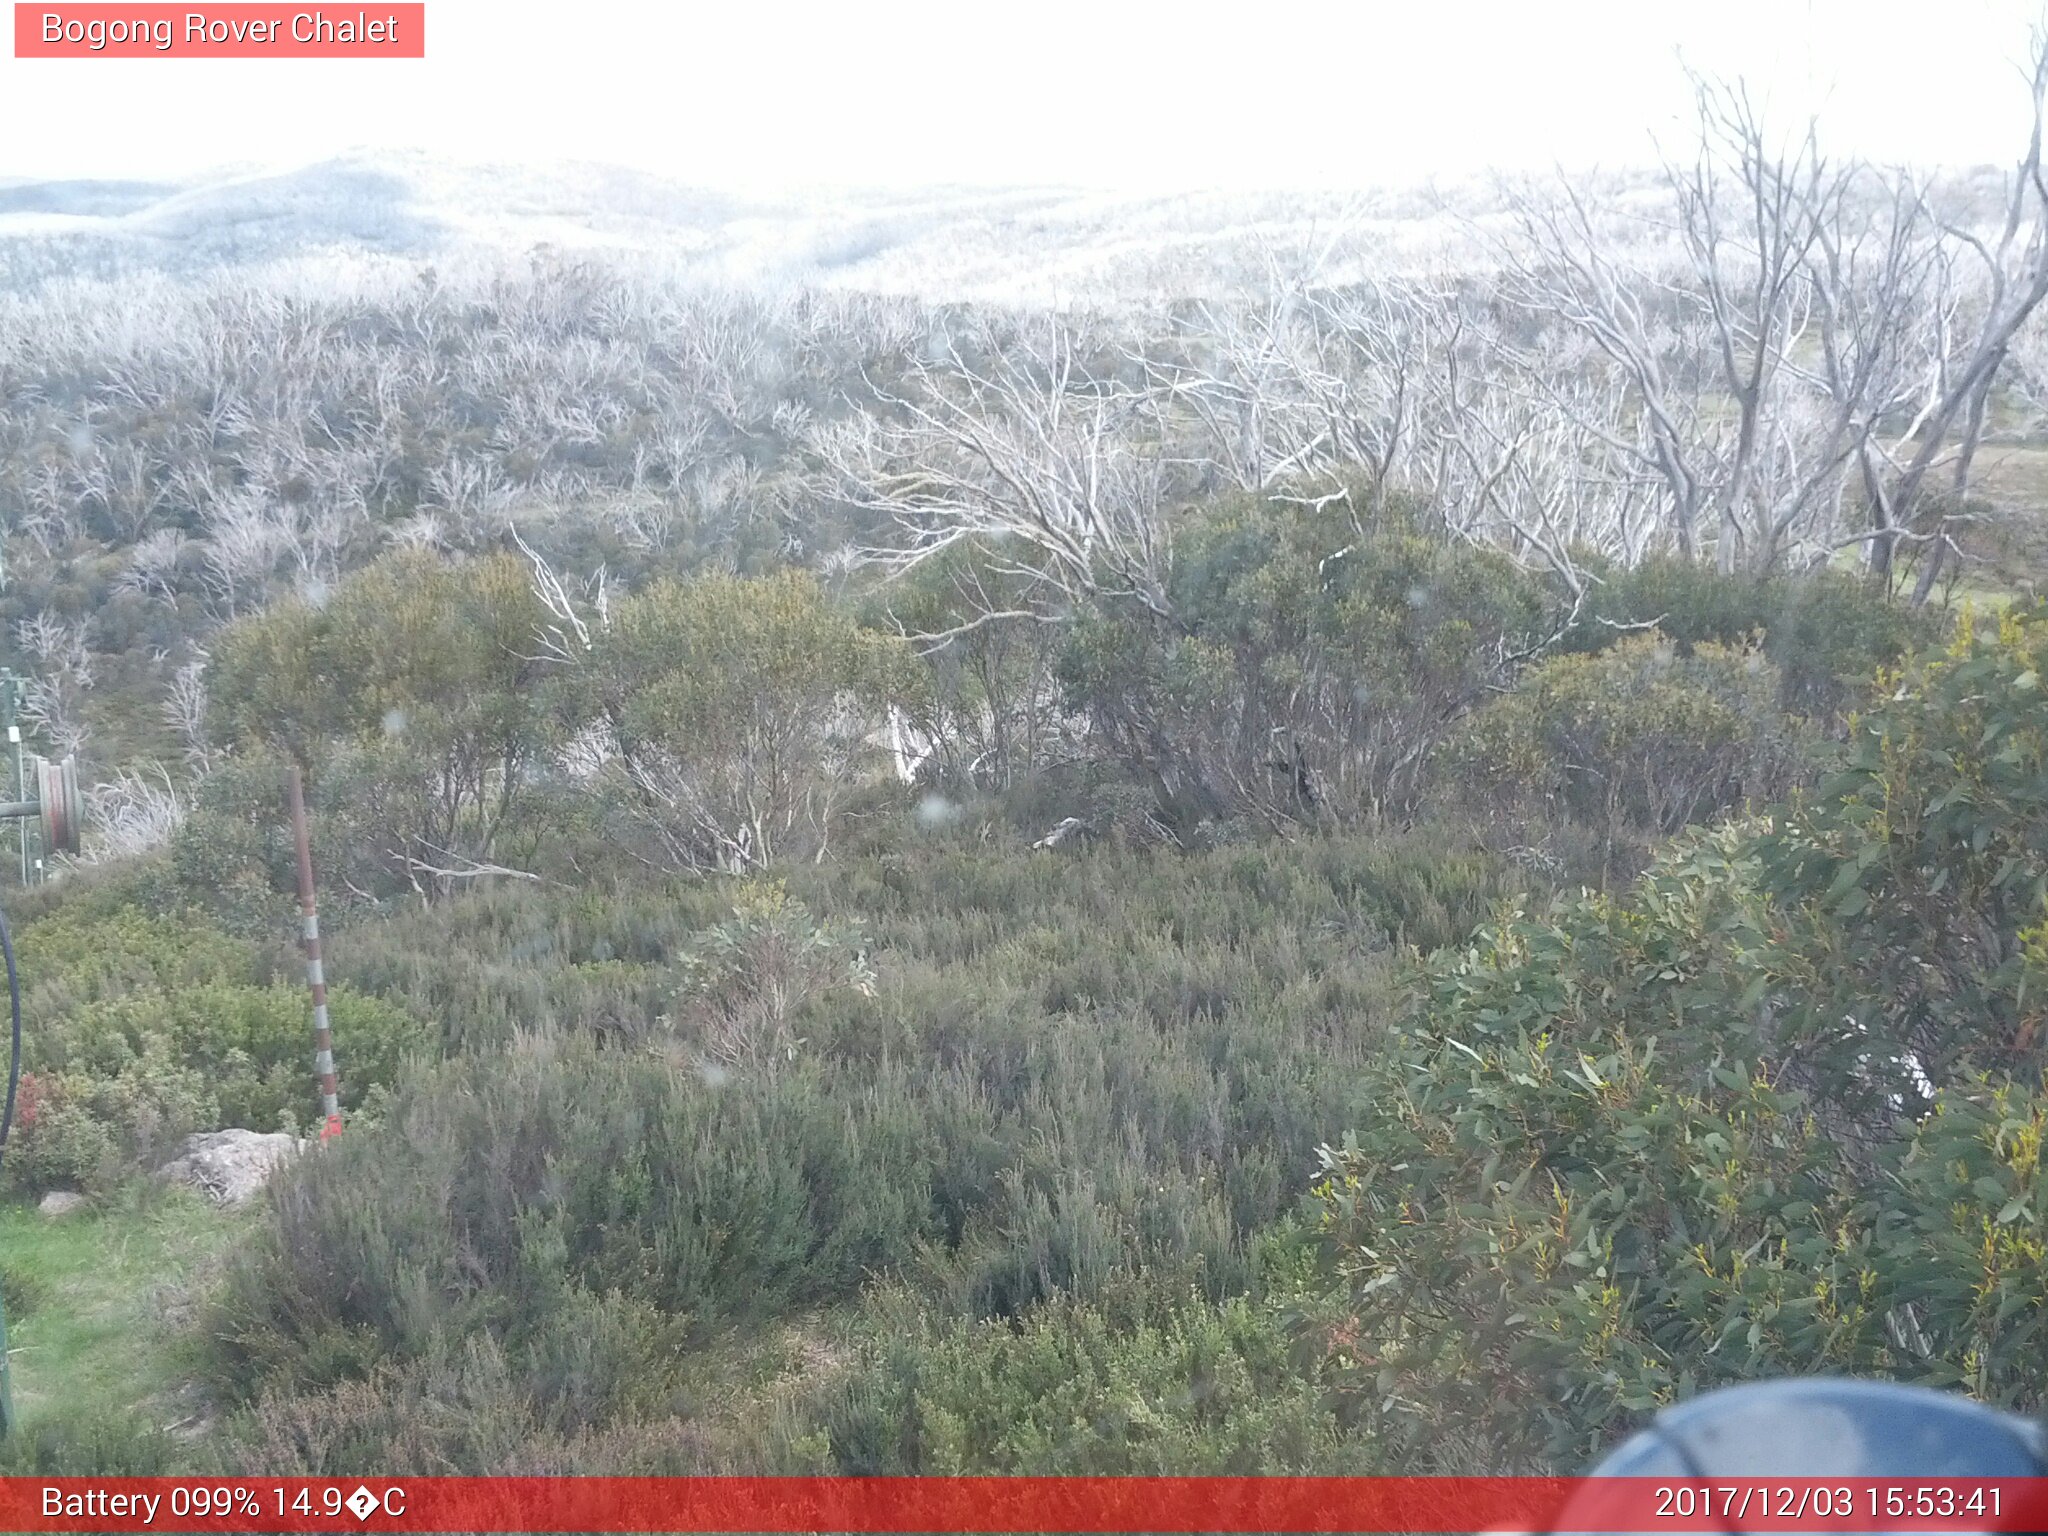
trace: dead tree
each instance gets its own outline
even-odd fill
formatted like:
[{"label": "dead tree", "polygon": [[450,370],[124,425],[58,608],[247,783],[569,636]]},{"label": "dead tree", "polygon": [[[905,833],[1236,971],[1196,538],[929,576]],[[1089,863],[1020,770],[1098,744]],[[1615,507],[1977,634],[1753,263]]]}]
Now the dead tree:
[{"label": "dead tree", "polygon": [[1145,392],[1088,365],[1085,334],[1066,318],[1054,317],[1015,338],[999,339],[984,329],[974,360],[956,343],[945,344],[935,361],[915,360],[904,389],[870,386],[872,408],[812,438],[829,475],[828,489],[860,509],[885,516],[897,537],[862,551],[864,560],[888,572],[904,572],[968,540],[997,550],[996,570],[1021,582],[1026,604],[1012,612],[984,612],[972,624],[1041,615],[1097,600],[1131,601],[1160,617],[1168,613],[1168,458],[1144,445],[1139,430],[1150,405]]}]

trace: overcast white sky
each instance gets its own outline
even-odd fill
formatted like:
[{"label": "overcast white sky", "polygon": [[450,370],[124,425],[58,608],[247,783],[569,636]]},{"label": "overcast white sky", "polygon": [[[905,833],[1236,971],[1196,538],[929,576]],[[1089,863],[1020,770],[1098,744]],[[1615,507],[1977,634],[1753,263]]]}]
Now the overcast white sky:
[{"label": "overcast white sky", "polygon": [[[660,4],[625,0],[429,0],[425,61],[0,60],[0,177],[184,175],[230,164],[294,166],[355,150],[417,149],[456,162],[610,161],[718,187],[1064,183],[1129,188],[1374,185],[1485,168],[1640,161],[1681,104],[1678,53],[1716,73],[1745,74],[1788,115],[1821,106],[1830,141],[1883,158],[1954,164],[2009,159],[2018,151],[2024,95],[2014,71],[2037,0],[1711,0],[1449,0],[1245,0],[1233,5],[1147,0]],[[376,0],[329,0],[328,12],[352,15]]]}]

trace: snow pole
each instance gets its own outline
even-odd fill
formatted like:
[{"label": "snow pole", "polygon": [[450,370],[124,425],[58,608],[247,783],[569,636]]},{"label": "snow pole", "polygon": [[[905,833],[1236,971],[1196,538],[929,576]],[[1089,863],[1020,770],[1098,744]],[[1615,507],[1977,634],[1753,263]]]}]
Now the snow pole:
[{"label": "snow pole", "polygon": [[323,1119],[320,1140],[324,1143],[340,1133],[342,1124],[338,1103],[338,1088],[318,921],[317,906],[301,769],[295,764],[288,770],[288,796],[296,859],[298,892],[302,919],[302,938],[313,1011],[316,1074],[319,1082]]}]

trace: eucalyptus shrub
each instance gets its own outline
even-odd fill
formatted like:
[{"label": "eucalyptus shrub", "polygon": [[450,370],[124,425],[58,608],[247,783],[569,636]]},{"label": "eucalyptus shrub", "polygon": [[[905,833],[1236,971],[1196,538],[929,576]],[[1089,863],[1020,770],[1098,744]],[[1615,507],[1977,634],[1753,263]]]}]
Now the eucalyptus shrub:
[{"label": "eucalyptus shrub", "polygon": [[1887,678],[1882,701],[1853,723],[1846,769],[1769,820],[1696,836],[1664,855],[1632,890],[1511,912],[1423,968],[1398,1047],[1373,1074],[1378,1112],[1325,1157],[1319,1195],[1359,1320],[1354,1386],[1375,1431],[1425,1457],[1446,1425],[1474,1434],[1468,1454],[1484,1463],[1570,1465],[1657,1404],[1723,1380],[1833,1370],[1951,1385],[2023,1409],[2048,1402],[2048,1171],[2042,1162],[2048,1046],[2037,1027],[2048,881],[2048,716],[2040,697],[2048,617],[2037,610],[1961,627],[1953,643]]},{"label": "eucalyptus shrub", "polygon": [[1707,643],[1729,646],[1759,645],[1776,670],[1781,708],[1834,726],[1869,697],[1875,675],[1939,638],[1941,616],[1874,590],[1864,578],[1838,571],[1757,575],[1669,557],[1652,557],[1630,568],[1600,570],[1579,622],[1561,640],[1565,650],[1601,651],[1640,626],[1653,626],[1683,649]]},{"label": "eucalyptus shrub", "polygon": [[1533,668],[1516,686],[1475,713],[1444,745],[1440,762],[1474,810],[1506,819],[1527,837],[1573,823],[1589,831],[1608,870],[1639,868],[1651,846],[1691,825],[1710,822],[1748,805],[1764,805],[1786,795],[1818,754],[1813,731],[1780,711],[1781,682],[1777,670],[1757,648],[1705,642],[1682,652],[1663,635],[1631,635],[1605,652],[1559,655]]},{"label": "eucalyptus shrub", "polygon": [[1502,556],[1422,535],[1397,513],[1365,526],[1344,507],[1257,501],[1193,510],[1176,533],[1169,587],[1171,622],[1127,605],[1079,615],[1060,660],[1060,679],[1070,706],[1088,720],[1094,743],[1148,778],[1169,814],[1184,822],[1250,812],[1285,821],[1413,808],[1431,747],[1464,710],[1512,677],[1514,657],[1539,645],[1558,615],[1542,584]]},{"label": "eucalyptus shrub", "polygon": [[849,790],[881,766],[878,736],[893,702],[912,693],[910,650],[901,640],[863,628],[833,605],[813,576],[785,571],[753,579],[706,574],[685,581],[659,580],[618,603],[594,643],[574,701],[579,722],[598,731],[614,751],[599,772],[621,807],[622,833],[645,857],[682,869],[747,871],[794,859],[822,857],[843,824]]},{"label": "eucalyptus shrub", "polygon": [[[310,772],[313,800],[327,809],[322,862],[330,877],[381,895],[398,889],[445,895],[472,863],[491,861],[497,837],[518,813],[551,744],[557,721],[547,683],[561,668],[550,666],[542,639],[549,618],[524,563],[510,554],[451,561],[422,551],[399,551],[355,572],[322,599],[288,598],[224,629],[208,674],[210,730],[225,747],[302,764]],[[196,836],[184,844],[187,859],[198,856]]]},{"label": "eucalyptus shrub", "polygon": [[1869,1080],[1873,1094],[1918,1098],[1922,1074],[1940,1083],[1976,1066],[2025,1080],[2044,1061],[2043,1005],[2048,996],[2048,720],[2048,609],[2038,605],[1980,622],[1966,612],[1951,643],[1881,677],[1882,701],[1852,722],[1847,760],[1839,773],[1778,816],[1759,845],[1764,888],[1784,914],[1784,947],[1798,959],[1772,1000],[1783,1030],[1830,1051],[1812,1070]]}]

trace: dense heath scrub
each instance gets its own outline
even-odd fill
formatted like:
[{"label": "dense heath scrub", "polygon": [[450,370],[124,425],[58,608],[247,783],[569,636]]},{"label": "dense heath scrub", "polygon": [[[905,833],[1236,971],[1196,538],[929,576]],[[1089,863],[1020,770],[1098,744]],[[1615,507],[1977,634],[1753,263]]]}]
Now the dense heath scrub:
[{"label": "dense heath scrub", "polygon": [[[182,1134],[223,1124],[298,1129],[309,1101],[276,773],[290,759],[311,771],[349,1131],[278,1178],[236,1244],[191,1272],[184,1362],[204,1432],[85,1400],[37,1416],[4,1454],[19,1469],[345,1471],[1349,1471],[1568,1466],[1672,1394],[1755,1375],[1838,1368],[1950,1383],[2023,1408],[2042,1402],[2044,836],[2048,619],[2030,610],[1936,624],[1833,575],[1763,580],[1653,564],[1610,575],[1592,612],[1498,557],[1435,540],[1403,514],[1368,530],[1321,510],[1278,510],[1262,532],[1229,503],[1189,534],[1173,625],[1114,603],[1067,627],[984,625],[920,652],[857,601],[805,576],[652,578],[579,638],[517,557],[388,557],[317,604],[274,603],[221,635],[210,674],[212,765],[165,845],[18,898],[33,1077],[5,1176],[14,1192],[85,1188],[109,1222],[155,1209],[145,1172]],[[958,583],[897,593],[941,606]]]}]

